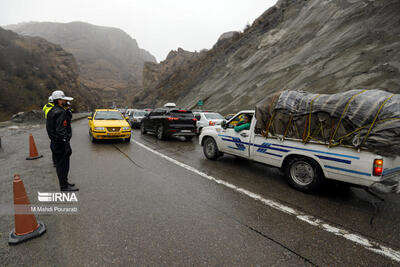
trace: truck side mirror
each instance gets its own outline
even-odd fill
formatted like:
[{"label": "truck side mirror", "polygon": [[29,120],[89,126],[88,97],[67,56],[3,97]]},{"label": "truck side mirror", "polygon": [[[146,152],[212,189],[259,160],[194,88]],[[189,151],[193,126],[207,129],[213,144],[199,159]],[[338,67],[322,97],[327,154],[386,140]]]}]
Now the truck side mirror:
[{"label": "truck side mirror", "polygon": [[224,119],[221,123],[221,127],[224,129],[228,128],[227,127],[227,121],[225,120]]}]

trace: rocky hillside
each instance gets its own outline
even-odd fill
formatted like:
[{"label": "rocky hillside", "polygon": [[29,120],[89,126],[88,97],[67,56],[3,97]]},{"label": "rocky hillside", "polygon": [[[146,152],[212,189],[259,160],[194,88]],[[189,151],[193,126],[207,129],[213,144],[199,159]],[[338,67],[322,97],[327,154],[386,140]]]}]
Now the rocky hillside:
[{"label": "rocky hillside", "polygon": [[[159,79],[157,83],[146,81],[148,76],[154,77],[158,75],[144,73],[144,83],[146,87],[143,93],[136,98],[137,103],[160,105],[168,101],[175,101],[180,105],[187,108],[194,108],[199,98],[204,100],[205,108],[219,110],[224,113],[231,112],[246,108],[252,108],[265,97],[276,91],[286,89],[301,89],[314,92],[329,93],[343,91],[354,88],[379,88],[400,94],[400,1],[396,0],[335,0],[331,1],[311,0],[279,0],[275,6],[269,9],[249,27],[239,34],[229,34],[219,40],[213,48],[183,68],[179,69],[168,77]],[[159,98],[153,98],[155,93]],[[158,69],[153,65],[152,70]]]},{"label": "rocky hillside", "polygon": [[[168,54],[166,59],[158,64],[151,62],[145,62],[143,70],[143,87],[144,89],[138,92],[133,99],[132,104],[134,106],[140,106],[144,107],[151,103],[156,102],[159,96],[159,92],[163,90],[170,80],[176,82],[181,79],[175,79],[182,73],[186,75],[191,70],[186,68],[191,67],[193,62],[197,62],[206,52],[192,52],[186,51],[179,47],[176,51],[173,50]],[[179,96],[178,95],[174,96],[169,96],[172,100]],[[178,84],[172,84],[169,86],[178,86]],[[145,101],[140,101],[145,98]]]},{"label": "rocky hillside", "polygon": [[79,72],[79,80],[86,89],[93,94],[98,94],[101,98],[100,102],[105,105],[110,105],[114,101],[118,104],[127,104],[127,100],[137,91],[141,88],[143,64],[147,61],[156,62],[155,58],[148,52],[140,48],[135,40],[120,29],[114,28],[97,26],[81,22],[62,23],[40,22],[34,22],[7,26],[7,28],[23,35],[34,36],[40,36],[53,43],[59,44],[67,51],[73,54],[78,64]]},{"label": "rocky hillside", "polygon": [[23,37],[11,31],[0,28],[0,121],[8,120],[12,114],[22,111],[28,111],[34,109],[40,109],[46,103],[48,98],[52,91],[59,89],[75,97],[75,109],[86,110],[89,105],[93,105],[92,100],[86,92],[80,89],[78,78],[78,69],[74,57],[69,53],[64,50],[58,45],[50,43],[42,38],[36,37]]}]

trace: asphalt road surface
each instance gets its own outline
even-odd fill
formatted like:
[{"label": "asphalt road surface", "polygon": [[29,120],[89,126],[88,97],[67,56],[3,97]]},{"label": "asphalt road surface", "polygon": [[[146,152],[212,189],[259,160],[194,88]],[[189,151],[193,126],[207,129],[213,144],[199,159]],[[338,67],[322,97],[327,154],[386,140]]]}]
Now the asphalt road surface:
[{"label": "asphalt road surface", "polygon": [[[8,246],[8,232],[14,228],[13,215],[0,215],[0,265],[70,266],[113,265],[152,265],[276,266],[399,266],[400,260],[400,196],[386,195],[383,202],[360,189],[329,182],[319,194],[311,195],[296,191],[287,185],[281,173],[276,169],[226,155],[216,161],[206,160],[196,137],[190,143],[179,139],[159,141],[152,135],[142,135],[134,129],[131,143],[115,142],[93,143],[89,142],[87,120],[73,122],[73,131],[70,181],[75,182],[81,190],[77,193],[79,213],[75,215],[38,214],[37,219],[46,223],[47,231],[43,236],[15,246]],[[3,146],[0,151],[0,208],[12,203],[12,179],[15,172],[20,174],[32,203],[38,203],[37,192],[55,192],[59,190],[55,170],[52,166],[48,138],[42,125],[0,130]],[[24,160],[28,153],[28,135],[30,131],[34,136],[38,150],[45,157],[32,161]]]}]

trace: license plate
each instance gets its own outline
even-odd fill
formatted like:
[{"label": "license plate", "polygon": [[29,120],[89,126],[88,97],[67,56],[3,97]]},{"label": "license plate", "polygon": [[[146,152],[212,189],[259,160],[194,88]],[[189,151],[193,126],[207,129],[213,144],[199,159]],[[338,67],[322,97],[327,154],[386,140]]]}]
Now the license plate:
[{"label": "license plate", "polygon": [[109,133],[106,135],[111,136],[116,136],[120,134],[118,133]]},{"label": "license plate", "polygon": [[190,130],[182,130],[180,131],[184,133],[189,132],[193,132]]}]

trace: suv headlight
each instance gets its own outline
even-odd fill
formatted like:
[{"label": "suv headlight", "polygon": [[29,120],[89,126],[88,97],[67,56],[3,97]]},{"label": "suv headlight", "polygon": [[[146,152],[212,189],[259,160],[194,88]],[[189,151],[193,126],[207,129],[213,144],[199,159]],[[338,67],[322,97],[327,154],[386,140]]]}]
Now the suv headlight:
[{"label": "suv headlight", "polygon": [[103,127],[95,127],[94,130],[97,131],[103,131],[106,129]]},{"label": "suv headlight", "polygon": [[122,130],[127,131],[125,130],[130,130],[132,128],[128,127],[123,127]]}]

